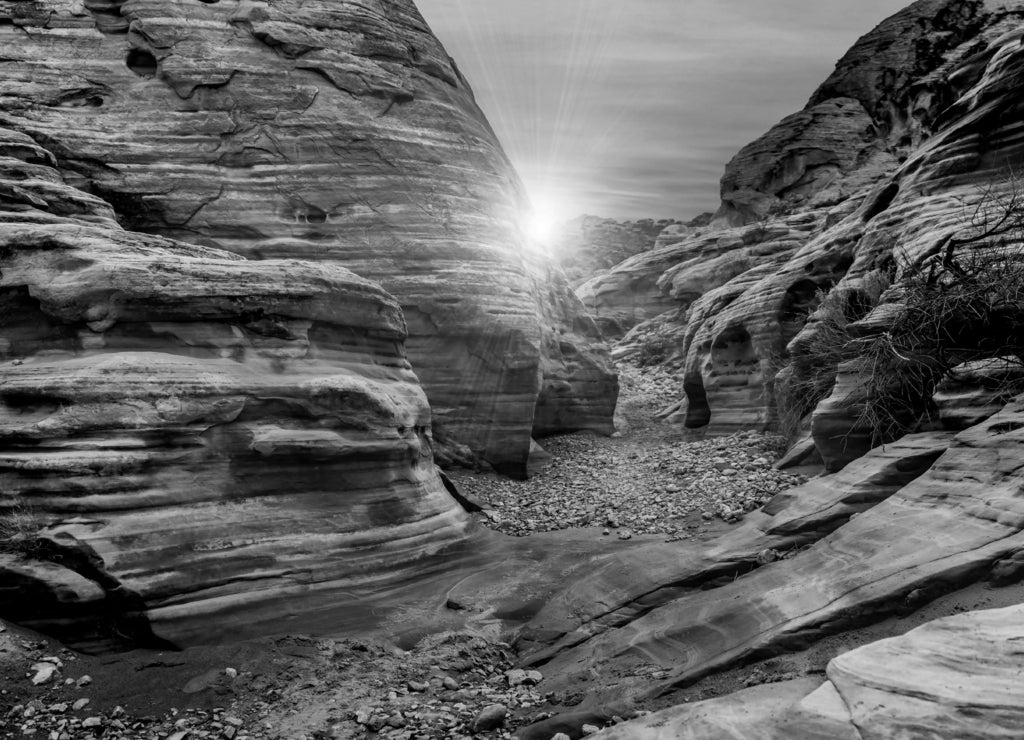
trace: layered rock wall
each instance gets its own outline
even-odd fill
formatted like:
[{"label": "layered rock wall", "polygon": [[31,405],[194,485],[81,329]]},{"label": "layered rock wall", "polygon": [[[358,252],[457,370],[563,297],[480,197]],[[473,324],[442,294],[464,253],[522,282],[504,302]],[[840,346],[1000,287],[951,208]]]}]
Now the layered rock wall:
[{"label": "layered rock wall", "polygon": [[[565,428],[610,431],[617,385],[597,329],[561,281],[547,282],[518,226],[524,199],[520,183],[465,82],[410,0],[347,3],[154,1],[88,2],[9,0],[0,4],[0,43],[5,51],[0,121],[47,146],[70,183],[106,199],[129,228],[225,249],[255,259],[297,258],[337,262],[381,284],[400,300],[409,326],[408,350],[446,437],[464,442],[497,466],[514,473],[524,471],[538,400],[546,421],[557,416]],[[541,390],[567,377],[587,398],[573,398],[551,413],[561,400]],[[571,364],[547,350],[565,343],[573,345]],[[556,316],[566,321],[551,327],[541,319]]]},{"label": "layered rock wall", "polygon": [[443,560],[443,553],[467,540],[471,522],[442,484],[431,456],[430,407],[404,352],[406,328],[400,307],[382,288],[333,263],[286,260],[250,261],[232,253],[121,230],[109,205],[64,183],[49,152],[23,134],[0,128],[0,519],[25,522],[25,530],[0,556],[0,610],[4,617],[60,634],[77,645],[105,646],[122,639],[191,642],[259,628],[262,620],[303,613],[312,598],[378,592]]},{"label": "layered rock wall", "polygon": [[[580,288],[580,296],[603,325],[635,326],[619,351],[625,354],[641,352],[646,341],[672,341],[685,398],[673,419],[691,428],[716,433],[751,427],[778,428],[780,421],[775,378],[794,363],[816,364],[815,332],[825,325],[816,311],[824,294],[833,293],[829,309],[840,311],[853,332],[877,330],[873,307],[898,295],[884,292],[908,268],[930,257],[944,239],[971,230],[970,215],[979,203],[1011,199],[1021,154],[1017,131],[1022,115],[1014,90],[1021,80],[1019,43],[1024,3],[919,1],[881,24],[853,47],[805,108],[744,149],[728,166],[723,181],[723,205],[711,227],[631,259]],[[856,426],[856,372],[840,376],[835,398],[820,407],[814,418],[815,438],[829,466],[837,468],[866,451],[871,436]],[[1003,246],[1013,248],[1020,234],[1005,234]],[[835,367],[821,370],[832,378]]]}]

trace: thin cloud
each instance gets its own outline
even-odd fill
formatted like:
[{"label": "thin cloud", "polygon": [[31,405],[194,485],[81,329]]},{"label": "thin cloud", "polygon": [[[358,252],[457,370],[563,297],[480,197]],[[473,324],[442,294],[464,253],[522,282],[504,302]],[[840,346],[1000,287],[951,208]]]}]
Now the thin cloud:
[{"label": "thin cloud", "polygon": [[457,61],[534,198],[556,199],[567,218],[585,212],[614,217],[688,217],[718,207],[718,181],[730,156],[788,114],[801,108],[847,48],[861,35],[906,4],[907,0],[860,0],[853,9],[847,0],[634,0],[629,4],[614,0],[418,0],[425,18]]}]

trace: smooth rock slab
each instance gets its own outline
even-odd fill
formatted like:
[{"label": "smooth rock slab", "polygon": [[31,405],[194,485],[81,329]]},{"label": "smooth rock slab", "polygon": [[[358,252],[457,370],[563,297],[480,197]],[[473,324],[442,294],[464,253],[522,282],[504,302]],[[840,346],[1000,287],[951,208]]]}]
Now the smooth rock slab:
[{"label": "smooth rock slab", "polygon": [[653,695],[754,657],[812,643],[821,636],[869,621],[909,605],[972,581],[988,573],[994,564],[1024,547],[1024,506],[1020,461],[1024,453],[1024,400],[1016,400],[994,419],[958,434],[955,444],[921,477],[792,558],[767,565],[718,588],[704,591],[681,591],[677,599],[641,613],[623,626],[601,632],[581,645],[559,653],[544,668],[545,675],[561,677],[548,684],[555,689],[585,690],[597,698],[608,684],[602,676],[612,665],[620,675],[643,665],[656,665],[670,672],[665,681],[626,679],[612,690],[616,698]]},{"label": "smooth rock slab", "polygon": [[592,736],[601,740],[706,740],[762,738],[768,740],[890,740],[924,737],[940,740],[1019,738],[1024,724],[1024,694],[1020,689],[1024,672],[1019,645],[1024,642],[1024,605],[1001,609],[973,612],[937,620],[897,637],[882,640],[841,655],[830,662],[825,684],[811,678],[757,687],[716,699],[680,706],[614,727]]}]

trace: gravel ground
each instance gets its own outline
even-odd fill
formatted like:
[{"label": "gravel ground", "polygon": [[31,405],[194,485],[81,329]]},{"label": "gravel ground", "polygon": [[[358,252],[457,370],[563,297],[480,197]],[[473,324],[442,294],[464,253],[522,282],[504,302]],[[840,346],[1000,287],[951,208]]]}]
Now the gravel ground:
[{"label": "gravel ground", "polygon": [[[119,672],[100,667],[116,659],[79,656],[45,640],[34,640],[17,628],[0,627],[0,738],[44,740],[354,740],[372,738],[395,740],[510,740],[517,728],[552,716],[542,709],[549,697],[537,688],[543,673],[513,668],[514,655],[507,644],[467,633],[447,633],[426,638],[410,652],[372,641],[319,639],[299,636],[260,641],[238,662],[209,670],[209,662],[194,653],[127,655]],[[178,672],[167,676],[166,696],[141,712],[131,686],[124,687],[124,705],[109,702],[111,683],[120,684],[155,666],[174,662]],[[177,691],[173,677],[197,673],[187,696]]]},{"label": "gravel ground", "polygon": [[621,391],[617,425],[622,431],[612,438],[581,432],[540,441],[552,458],[550,464],[528,481],[515,481],[491,474],[457,471],[449,474],[459,487],[489,508],[488,526],[511,535],[524,536],[535,532],[595,526],[603,535],[627,538],[635,534],[662,534],[670,540],[686,539],[698,532],[702,523],[716,518],[735,523],[779,492],[804,482],[804,477],[776,470],[771,466],[783,448],[779,437],[752,431],[688,442],[677,428],[655,419],[656,412],[677,400],[678,381],[658,369],[621,365],[620,372]]}]

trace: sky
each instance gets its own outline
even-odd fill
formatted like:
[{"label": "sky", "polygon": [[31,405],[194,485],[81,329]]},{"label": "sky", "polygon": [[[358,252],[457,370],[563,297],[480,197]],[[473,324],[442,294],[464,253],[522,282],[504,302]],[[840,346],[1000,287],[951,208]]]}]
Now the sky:
[{"label": "sky", "polygon": [[545,219],[567,220],[583,213],[615,218],[689,218],[718,207],[718,184],[727,162],[742,146],[760,136],[783,117],[800,109],[854,41],[911,0],[556,0],[416,0],[423,15],[458,64],[523,179],[534,205]]}]

